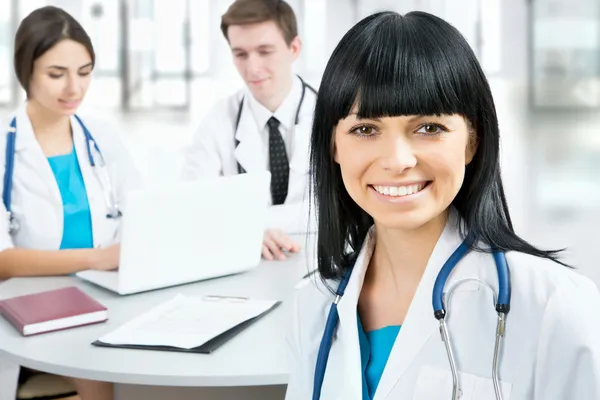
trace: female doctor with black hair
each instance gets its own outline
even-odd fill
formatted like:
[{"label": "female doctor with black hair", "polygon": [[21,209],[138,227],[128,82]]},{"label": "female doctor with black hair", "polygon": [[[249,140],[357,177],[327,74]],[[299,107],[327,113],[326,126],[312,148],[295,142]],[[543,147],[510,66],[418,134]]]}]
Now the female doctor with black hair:
[{"label": "female doctor with black hair", "polygon": [[[69,274],[88,269],[108,270],[117,268],[119,260],[119,230],[123,193],[139,184],[139,174],[115,130],[110,126],[90,117],[80,117],[75,114],[87,91],[95,63],[95,55],[89,36],[75,19],[60,8],[48,6],[35,10],[22,21],[16,33],[14,63],[16,75],[27,94],[27,100],[8,120],[4,137],[0,142],[0,174],[3,178],[3,197],[0,227],[0,278]],[[82,400],[113,399],[112,384],[77,379],[73,381]]]},{"label": "female doctor with black hair", "polygon": [[559,262],[557,251],[540,250],[519,237],[513,230],[500,174],[498,122],[490,88],[473,52],[459,32],[442,19],[419,11],[402,16],[388,11],[364,18],[342,38],[325,69],[317,102],[311,142],[311,174],[318,219],[318,280],[298,291],[289,341],[291,371],[286,400],[326,399],[363,400],[369,399],[554,400],[600,398],[600,296],[596,285]]}]

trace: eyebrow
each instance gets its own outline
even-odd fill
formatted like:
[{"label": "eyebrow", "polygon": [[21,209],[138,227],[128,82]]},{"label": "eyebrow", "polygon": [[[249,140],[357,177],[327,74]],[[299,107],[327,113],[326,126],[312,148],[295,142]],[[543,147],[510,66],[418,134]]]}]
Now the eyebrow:
[{"label": "eyebrow", "polygon": [[[417,120],[428,117],[425,115],[415,115],[408,120],[409,123],[411,123]],[[371,117],[373,118],[364,118],[366,119],[370,119],[379,122],[381,122],[381,118],[375,117]],[[358,113],[356,112],[352,112],[347,115],[353,115],[356,117],[358,117]]]},{"label": "eyebrow", "polygon": [[[50,65],[52,66],[48,66],[47,69],[52,69],[65,70],[69,69],[67,67],[56,65]],[[80,70],[85,68],[90,67],[93,65],[92,62],[90,62],[78,68]]]},{"label": "eyebrow", "polygon": [[[258,45],[257,49],[262,50],[275,48],[275,46],[270,44],[264,44],[259,46]],[[246,50],[241,48],[234,47],[233,49],[232,47],[232,52],[246,52]]]}]

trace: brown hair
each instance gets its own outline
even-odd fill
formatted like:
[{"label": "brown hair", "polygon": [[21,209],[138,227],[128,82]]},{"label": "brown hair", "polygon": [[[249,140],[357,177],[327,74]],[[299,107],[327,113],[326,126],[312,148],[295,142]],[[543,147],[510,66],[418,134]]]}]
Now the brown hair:
[{"label": "brown hair", "polygon": [[90,38],[81,25],[68,13],[59,7],[47,6],[35,10],[22,20],[15,35],[14,52],[14,66],[17,79],[29,96],[29,86],[35,61],[56,44],[65,39],[73,40],[83,45],[89,53],[92,60],[92,67],[95,63],[95,53]]},{"label": "brown hair", "polygon": [[288,46],[298,34],[296,17],[294,11],[288,3],[282,0],[236,0],[230,6],[227,11],[222,17],[221,30],[225,38],[228,40],[228,28],[233,25],[241,25],[271,21],[275,22],[281,31]]}]

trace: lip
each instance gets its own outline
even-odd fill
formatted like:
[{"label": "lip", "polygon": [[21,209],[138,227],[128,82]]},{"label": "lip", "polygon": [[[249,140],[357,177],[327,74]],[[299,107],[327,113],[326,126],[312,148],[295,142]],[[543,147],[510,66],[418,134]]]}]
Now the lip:
[{"label": "lip", "polygon": [[64,106],[69,108],[73,108],[78,106],[79,105],[81,101],[80,99],[76,100],[67,100],[59,99],[59,103]]},{"label": "lip", "polygon": [[[369,191],[377,200],[387,204],[404,205],[413,203],[420,200],[429,190],[431,186],[432,181],[414,181],[414,183],[409,182],[400,184],[396,183],[383,183],[375,185],[369,185],[368,188]],[[377,192],[373,186],[405,186],[413,184],[418,184],[420,183],[426,183],[426,186],[420,191],[416,193],[410,195],[400,196],[395,196],[385,195]]]},{"label": "lip", "polygon": [[267,81],[269,79],[267,78],[259,80],[252,80],[249,82],[253,85],[260,85]]},{"label": "lip", "polygon": [[426,184],[430,182],[430,180],[412,180],[414,181],[398,182],[390,182],[392,181],[384,182],[370,183],[369,186],[386,186],[393,187],[408,186],[420,184]]}]

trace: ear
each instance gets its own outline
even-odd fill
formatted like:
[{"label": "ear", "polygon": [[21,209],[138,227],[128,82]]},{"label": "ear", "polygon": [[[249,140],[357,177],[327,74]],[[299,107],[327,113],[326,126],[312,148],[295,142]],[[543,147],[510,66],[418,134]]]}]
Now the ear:
[{"label": "ear", "polygon": [[290,49],[292,53],[293,59],[294,61],[297,60],[300,55],[302,48],[302,44],[301,40],[297,35],[291,42],[289,46]]},{"label": "ear", "polygon": [[332,136],[331,145],[331,149],[334,161],[338,164],[339,164],[339,160],[337,148],[335,140],[335,131],[334,134]]}]

